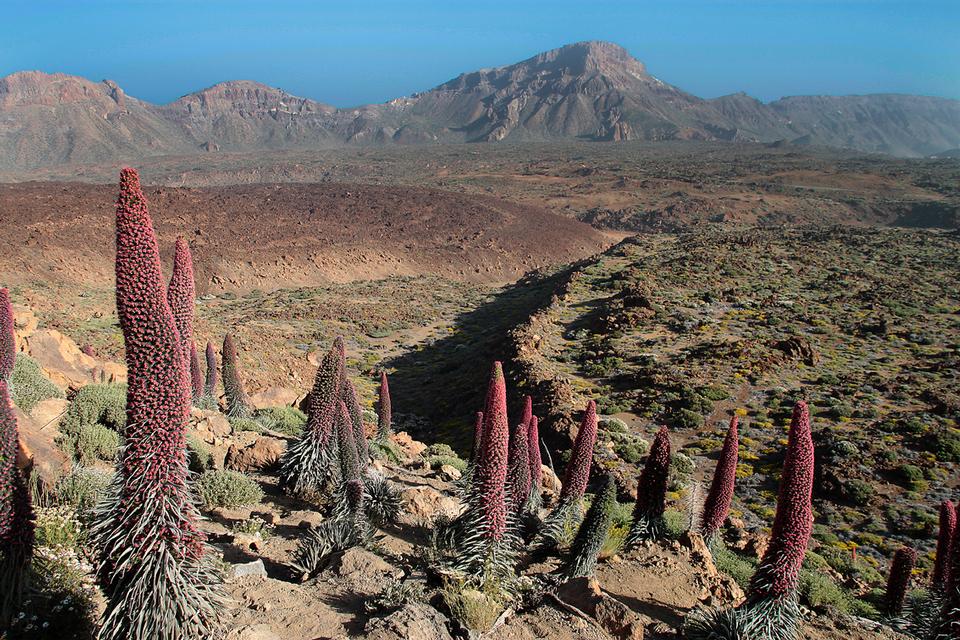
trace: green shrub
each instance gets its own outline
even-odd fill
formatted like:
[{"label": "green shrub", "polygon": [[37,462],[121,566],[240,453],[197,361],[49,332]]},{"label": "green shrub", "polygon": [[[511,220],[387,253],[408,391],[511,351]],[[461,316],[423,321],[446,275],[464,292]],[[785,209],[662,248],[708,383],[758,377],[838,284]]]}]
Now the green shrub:
[{"label": "green shrub", "polygon": [[455,455],[453,456],[448,456],[438,455],[427,458],[427,462],[432,470],[439,470],[441,466],[448,465],[455,468],[463,474],[467,468],[467,462]]},{"label": "green shrub", "polygon": [[665,536],[669,539],[678,539],[688,528],[688,518],[686,513],[673,509],[667,509],[664,513]]},{"label": "green shrub", "polygon": [[938,460],[942,462],[960,462],[960,431],[953,429],[945,429],[936,434],[933,445],[933,449]]},{"label": "green shrub", "polygon": [[295,407],[287,406],[280,407],[272,407],[256,410],[254,418],[262,424],[265,428],[292,436],[298,436],[302,431],[306,423],[307,418],[306,414]]},{"label": "green shrub", "polygon": [[75,551],[61,547],[55,549],[42,546],[35,549],[31,565],[31,593],[21,607],[24,615],[16,615],[9,629],[10,637],[22,640],[90,640],[96,633],[96,606],[95,595],[97,590],[92,577],[92,567],[86,566]]},{"label": "green shrub", "polygon": [[628,433],[628,425],[622,420],[612,416],[604,416],[598,419],[598,424],[599,428],[606,431],[614,433]]},{"label": "green shrub", "polygon": [[263,498],[263,491],[255,481],[241,473],[228,470],[209,470],[200,475],[196,482],[196,488],[202,502],[206,508],[223,507],[237,507],[257,503]]},{"label": "green shrub", "polygon": [[858,506],[863,506],[869,503],[875,492],[874,487],[869,483],[865,481],[857,479],[847,480],[843,485],[843,493],[846,498]]},{"label": "green shrub", "polygon": [[126,398],[127,388],[125,384],[109,384],[93,384],[82,387],[77,393],[68,407],[59,425],[59,430],[66,435],[74,436],[78,435],[82,427],[99,423],[121,433],[126,421]]},{"label": "green shrub", "polygon": [[673,414],[674,427],[690,429],[702,427],[704,423],[704,419],[702,415],[688,409],[682,408]]},{"label": "green shrub", "polygon": [[211,466],[212,462],[212,454],[207,444],[194,433],[191,433],[186,436],[186,440],[188,453],[188,462],[190,470],[200,474]]},{"label": "green shrub", "polygon": [[115,461],[120,445],[120,437],[118,433],[101,424],[84,425],[77,436],[75,453],[81,464],[86,465],[92,464],[98,460],[107,461]]},{"label": "green shrub", "polygon": [[51,398],[63,398],[64,394],[62,390],[45,377],[39,365],[33,358],[21,353],[17,354],[12,374],[10,387],[13,403],[23,411],[27,413],[31,412],[38,403]]},{"label": "green shrub", "polygon": [[228,419],[230,424],[234,431],[240,432],[245,431],[249,431],[257,433],[263,433],[264,431],[263,425],[258,421],[252,418],[240,417],[230,417]]},{"label": "green shrub", "polygon": [[636,464],[640,462],[650,446],[644,441],[639,441],[644,444],[642,445],[637,442],[631,442],[617,443],[614,447],[615,453],[623,460],[632,464]]},{"label": "green shrub", "polygon": [[741,555],[729,549],[723,543],[717,543],[712,549],[714,562],[717,570],[731,577],[743,589],[747,589],[756,567],[756,560]]},{"label": "green shrub", "polygon": [[908,488],[916,490],[921,487],[924,481],[923,471],[917,466],[909,464],[905,464],[900,467],[899,472],[900,477],[905,483]]},{"label": "green shrub", "polygon": [[58,480],[54,488],[54,499],[58,505],[69,506],[81,515],[91,512],[109,486],[114,474],[93,469],[77,466],[69,473]]}]

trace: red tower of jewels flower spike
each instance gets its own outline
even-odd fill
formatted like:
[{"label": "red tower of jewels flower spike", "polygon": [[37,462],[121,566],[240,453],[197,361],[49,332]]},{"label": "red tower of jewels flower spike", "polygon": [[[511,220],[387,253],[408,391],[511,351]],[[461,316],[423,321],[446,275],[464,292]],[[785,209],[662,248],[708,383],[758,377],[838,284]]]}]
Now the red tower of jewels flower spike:
[{"label": "red tower of jewels flower spike", "polygon": [[733,498],[738,459],[738,418],[735,414],[731,419],[719,458],[708,496],[705,502],[701,523],[701,531],[704,538],[710,540],[719,532],[728,514]]}]

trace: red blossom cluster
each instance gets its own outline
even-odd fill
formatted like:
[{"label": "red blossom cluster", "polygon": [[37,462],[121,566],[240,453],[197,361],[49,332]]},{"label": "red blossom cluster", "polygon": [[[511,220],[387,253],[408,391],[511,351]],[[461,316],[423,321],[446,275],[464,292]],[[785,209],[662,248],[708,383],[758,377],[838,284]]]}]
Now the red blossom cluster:
[{"label": "red blossom cluster", "polygon": [[308,419],[305,430],[322,447],[327,445],[333,433],[334,422],[337,415],[339,398],[338,393],[344,376],[345,356],[345,348],[342,339],[337,337],[329,352],[323,358],[318,368],[311,394],[308,415]]},{"label": "red blossom cluster", "polygon": [[529,422],[532,417],[530,398],[527,395],[525,410],[520,423],[511,428],[509,447],[507,485],[513,513],[515,517],[520,517],[527,503],[531,488],[528,443],[528,428]]},{"label": "red blossom cluster", "polygon": [[713,478],[708,496],[705,502],[701,522],[701,532],[705,538],[709,538],[719,531],[728,514],[734,493],[735,482],[738,459],[738,419],[735,414],[731,419]]},{"label": "red blossom cluster", "polygon": [[473,446],[471,460],[474,464],[478,462],[482,447],[484,416],[482,411],[478,411],[475,415],[474,432]]},{"label": "red blossom cluster", "polygon": [[595,402],[591,399],[587,405],[572,450],[570,459],[566,467],[560,497],[560,503],[567,503],[579,499],[584,495],[589,479],[593,456],[593,451],[598,429],[598,422]]},{"label": "red blossom cluster", "polygon": [[119,322],[124,338],[128,374],[127,421],[124,431],[125,445],[119,468],[123,484],[114,518],[117,528],[122,527],[124,555],[146,558],[164,544],[170,552],[182,557],[199,558],[202,554],[204,537],[195,525],[198,515],[188,493],[185,436],[190,399],[184,354],[175,322],[166,297],[157,242],[137,172],[131,168],[121,171],[120,192],[116,207],[116,298]]},{"label": "red blossom cluster", "polygon": [[[167,290],[167,298],[178,331],[184,362],[190,365],[188,373],[191,389],[197,389],[201,383],[198,377],[193,378],[192,353],[195,349],[193,345],[193,330],[195,299],[195,284],[192,257],[189,246],[183,237],[178,237],[175,244],[175,254],[171,278]],[[196,371],[199,376],[199,366]],[[194,395],[199,395],[195,390]]]},{"label": "red blossom cluster", "polygon": [[7,383],[0,379],[0,556],[28,558],[33,542],[34,530],[30,498],[23,472],[18,468],[16,462],[19,438],[17,421],[10,398]]},{"label": "red blossom cluster", "polygon": [[492,541],[499,541],[506,532],[507,517],[506,502],[506,481],[509,445],[509,431],[506,398],[506,385],[501,363],[495,361],[491,372],[483,417],[483,428],[482,445],[478,462],[476,466],[476,485],[479,489],[482,535]]},{"label": "red blossom cluster", "polygon": [[939,516],[939,529],[934,568],[932,578],[932,582],[935,589],[941,589],[945,588],[950,578],[950,560],[952,548],[955,541],[955,535],[957,524],[957,513],[954,504],[949,500],[944,500],[941,504]]},{"label": "red blossom cluster", "polygon": [[341,385],[341,399],[347,410],[351,428],[353,440],[360,465],[365,468],[369,457],[364,424],[363,425],[362,412],[357,396],[356,390],[352,382],[348,377],[344,376]]},{"label": "red blossom cluster", "polygon": [[16,350],[14,327],[14,320],[10,295],[8,288],[0,288],[0,380],[9,380],[12,374],[15,362]]},{"label": "red blossom cluster", "polygon": [[787,450],[781,478],[775,518],[768,547],[751,581],[747,603],[754,603],[764,599],[788,596],[795,592],[813,525],[812,494],[814,475],[814,452],[809,413],[806,402],[796,403],[789,432]]},{"label": "red blossom cluster", "polygon": [[387,375],[385,371],[381,371],[377,410],[378,416],[378,423],[377,436],[378,440],[385,442],[389,437],[391,432],[392,418],[392,408],[388,380]]},{"label": "red blossom cluster", "polygon": [[239,369],[239,364],[237,350],[231,334],[227,334],[224,339],[222,351],[222,361],[221,365],[227,412],[231,416],[246,417],[249,412],[249,403]]},{"label": "red blossom cluster", "polygon": [[887,614],[891,616],[899,616],[903,610],[910,582],[911,575],[917,559],[917,554],[914,549],[907,547],[901,547],[894,555],[889,575],[885,595],[885,605]]},{"label": "red blossom cluster", "polygon": [[671,454],[671,447],[668,430],[665,426],[661,426],[656,435],[648,455],[646,463],[638,479],[637,496],[634,509],[634,522],[645,517],[647,520],[661,518],[665,510]]},{"label": "red blossom cluster", "polygon": [[539,439],[539,421],[537,416],[532,415],[528,424],[527,436],[528,440],[528,453],[530,473],[530,480],[531,490],[539,495],[542,483],[542,463]]},{"label": "red blossom cluster", "polygon": [[205,349],[206,371],[206,378],[203,393],[213,398],[217,397],[216,389],[218,382],[218,366],[215,348],[209,341]]}]

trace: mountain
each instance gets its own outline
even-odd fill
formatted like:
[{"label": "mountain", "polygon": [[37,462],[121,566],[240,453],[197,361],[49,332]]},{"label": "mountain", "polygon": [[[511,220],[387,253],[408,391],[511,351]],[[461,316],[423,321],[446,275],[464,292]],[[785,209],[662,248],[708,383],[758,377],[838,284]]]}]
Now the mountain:
[{"label": "mountain", "polygon": [[796,96],[765,103],[741,93],[708,100],[689,94],[651,75],[643,64],[618,45],[604,42],[582,42],[547,51],[517,64],[465,73],[431,90],[381,104],[342,110],[252,81],[225,82],[159,106],[132,98],[112,81],[97,83],[78,77],[29,71],[0,78],[0,170],[23,170],[67,164],[130,161],[149,156],[206,152],[325,148],[346,145],[360,145],[577,139],[599,141],[691,139],[812,144],[905,156],[930,156],[960,147],[960,101],[942,98],[887,94],[856,96]]}]

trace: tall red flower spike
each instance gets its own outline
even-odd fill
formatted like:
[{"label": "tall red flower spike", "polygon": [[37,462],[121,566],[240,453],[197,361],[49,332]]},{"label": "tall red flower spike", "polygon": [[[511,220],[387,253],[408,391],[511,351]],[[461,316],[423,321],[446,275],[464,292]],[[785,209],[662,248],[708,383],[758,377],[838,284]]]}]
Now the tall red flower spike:
[{"label": "tall red flower spike", "polygon": [[354,431],[348,408],[342,398],[337,403],[335,422],[335,429],[337,438],[339,457],[341,468],[341,476],[344,483],[348,483],[352,481],[359,481],[361,477],[360,460]]},{"label": "tall red flower spike", "polygon": [[[665,511],[671,453],[671,447],[668,430],[665,426],[661,426],[654,439],[645,465],[639,476],[637,494],[633,516],[634,526],[641,525],[656,527],[658,521],[663,515]],[[653,528],[650,533],[656,536],[657,530]]]},{"label": "tall red flower spike", "polygon": [[539,419],[534,414],[529,421],[527,434],[528,440],[528,451],[530,471],[530,477],[531,489],[539,496],[542,483],[542,463],[539,438]]},{"label": "tall red flower spike", "polygon": [[528,395],[524,397],[522,414],[519,423],[519,424],[525,431],[527,428],[532,415],[532,397]]},{"label": "tall red flower spike", "polygon": [[217,624],[215,578],[198,563],[204,552],[204,537],[197,527],[198,514],[187,485],[187,459],[185,433],[191,401],[184,353],[165,289],[156,237],[136,170],[126,168],[121,172],[120,191],[116,208],[116,297],[119,322],[124,338],[128,378],[125,443],[118,466],[120,486],[114,502],[93,530],[102,561],[99,573],[108,585],[109,601],[100,638],[141,638],[206,637]]},{"label": "tall red flower spike", "polygon": [[907,547],[901,547],[895,554],[892,562],[887,584],[884,603],[887,615],[897,617],[903,612],[912,572],[918,555],[914,549]]},{"label": "tall red flower spike", "polygon": [[935,589],[940,590],[946,588],[950,578],[950,560],[952,548],[955,541],[955,535],[957,524],[957,513],[954,504],[949,500],[944,500],[941,504],[939,518],[939,529],[934,568],[933,571],[932,582]]},{"label": "tall red flower spike", "polygon": [[509,446],[507,483],[508,487],[508,494],[514,516],[519,517],[525,510],[530,493],[531,486],[530,477],[530,460],[529,462],[527,419],[527,424],[518,424],[511,430]]},{"label": "tall red flower spike", "polygon": [[936,633],[931,637],[952,639],[960,638],[960,544],[954,538],[951,548],[947,587],[942,610],[937,626]]},{"label": "tall red flower spike", "polygon": [[336,476],[337,443],[334,431],[341,398],[341,389],[344,379],[345,349],[343,340],[338,337],[319,365],[310,395],[307,422],[299,439],[288,448],[281,459],[281,481],[288,489],[301,494],[317,492]]},{"label": "tall red flower spike", "polygon": [[222,350],[222,360],[221,364],[227,414],[232,417],[248,417],[251,412],[251,409],[240,372],[237,350],[231,334],[227,334],[224,339]]},{"label": "tall red flower spike", "polygon": [[190,375],[192,396],[195,399],[203,395],[204,389],[204,382],[197,350],[195,343],[191,340],[190,347]]},{"label": "tall red flower spike", "polygon": [[508,458],[509,440],[509,431],[506,398],[506,383],[500,362],[494,362],[489,383],[484,412],[482,447],[480,456],[476,469],[476,485],[480,493],[480,505],[482,516],[482,535],[491,541],[499,541],[506,533],[506,493],[505,488]]},{"label": "tall red flower spike", "polygon": [[213,398],[217,398],[218,371],[219,371],[215,347],[208,341],[205,352],[206,368],[206,377],[204,389],[204,394],[208,395]]},{"label": "tall red flower spike", "polygon": [[344,376],[341,386],[341,398],[347,410],[353,432],[353,440],[356,450],[360,466],[364,469],[366,469],[369,457],[367,441],[362,416],[362,410],[358,401],[355,387],[350,379]]},{"label": "tall red flower spike", "polygon": [[579,499],[584,495],[589,479],[593,456],[593,451],[598,429],[598,422],[595,402],[591,399],[587,405],[572,450],[570,459],[566,467],[559,501],[563,503]]},{"label": "tall red flower spike", "polygon": [[[184,362],[189,364],[193,342],[193,328],[195,301],[195,286],[192,257],[188,244],[184,238],[178,236],[175,246],[175,254],[171,278],[167,291],[168,302],[178,331]],[[189,382],[192,389],[193,381],[192,376]],[[192,370],[187,370],[188,375],[192,375]]]},{"label": "tall red flower spike", "polygon": [[484,420],[484,415],[482,411],[478,411],[475,415],[473,447],[471,461],[475,464],[479,459],[482,448],[482,443]]},{"label": "tall red flower spike", "polygon": [[8,288],[0,288],[0,380],[8,381],[12,375],[16,354],[15,331],[12,305]]},{"label": "tall red flower spike", "polygon": [[796,589],[800,572],[813,526],[812,493],[814,474],[814,451],[809,414],[806,402],[796,403],[790,428],[786,455],[781,478],[775,518],[768,547],[751,581],[747,603],[752,604],[766,599],[792,596]]},{"label": "tall red flower spike", "polygon": [[725,438],[708,496],[705,502],[701,522],[701,531],[704,538],[708,539],[717,534],[720,530],[728,514],[734,493],[735,482],[738,459],[738,418],[735,414],[730,421],[729,428]]},{"label": "tall red flower spike", "polygon": [[23,595],[34,538],[34,527],[32,507],[25,477],[16,464],[19,438],[17,421],[10,398],[6,381],[0,380],[0,624],[6,624]]},{"label": "tall red flower spike", "polygon": [[377,439],[383,442],[388,440],[391,432],[392,418],[392,407],[389,389],[388,378],[385,371],[381,371],[378,399],[378,422]]}]

